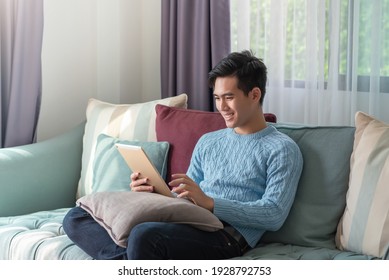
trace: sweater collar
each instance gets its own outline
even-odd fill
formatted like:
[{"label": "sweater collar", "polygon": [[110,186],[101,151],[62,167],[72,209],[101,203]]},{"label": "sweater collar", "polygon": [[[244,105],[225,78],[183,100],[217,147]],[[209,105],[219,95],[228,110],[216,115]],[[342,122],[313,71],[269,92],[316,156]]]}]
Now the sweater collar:
[{"label": "sweater collar", "polygon": [[249,134],[237,134],[233,128],[227,128],[227,135],[235,139],[246,139],[248,140],[253,139],[257,139],[262,138],[272,133],[277,130],[272,126],[268,125],[267,127],[257,132]]}]

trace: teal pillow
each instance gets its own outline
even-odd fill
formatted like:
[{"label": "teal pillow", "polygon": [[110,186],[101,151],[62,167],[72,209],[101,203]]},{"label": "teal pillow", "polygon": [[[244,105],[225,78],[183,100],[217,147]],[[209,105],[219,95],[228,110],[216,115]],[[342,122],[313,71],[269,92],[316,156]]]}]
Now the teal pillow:
[{"label": "teal pillow", "polygon": [[278,124],[277,129],[291,137],[299,146],[303,156],[304,165],[293,206],[284,224],[277,232],[267,231],[262,238],[263,243],[279,243],[310,247],[319,247],[331,249],[336,249],[335,240],[335,235],[338,223],[343,214],[346,203],[346,195],[348,186],[350,167],[350,158],[353,146],[355,128],[338,126],[328,127],[296,127]]},{"label": "teal pillow", "polygon": [[130,176],[132,172],[121,155],[117,150],[115,146],[116,143],[135,145],[141,146],[163,178],[165,179],[166,175],[168,158],[169,144],[168,142],[146,142],[122,140],[104,134],[100,134],[97,139],[94,162],[93,165],[93,177],[92,192],[113,191],[130,191],[129,185],[131,181]]}]

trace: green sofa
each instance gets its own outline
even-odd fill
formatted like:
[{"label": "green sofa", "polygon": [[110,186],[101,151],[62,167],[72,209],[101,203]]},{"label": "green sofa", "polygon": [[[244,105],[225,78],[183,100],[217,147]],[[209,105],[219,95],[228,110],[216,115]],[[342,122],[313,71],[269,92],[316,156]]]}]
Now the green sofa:
[{"label": "green sofa", "polygon": [[[68,239],[61,225],[62,220],[69,208],[75,205],[77,186],[80,177],[84,124],[80,125],[69,132],[55,138],[34,144],[0,150],[0,259],[92,259]],[[311,127],[283,124],[271,124],[294,139],[301,149],[304,160],[304,167],[294,204],[288,217],[282,228],[275,232],[266,232],[257,247],[248,251],[241,259],[374,259],[374,257],[336,249],[335,236],[338,222],[344,212],[350,167],[350,156],[352,152],[355,127]]]}]

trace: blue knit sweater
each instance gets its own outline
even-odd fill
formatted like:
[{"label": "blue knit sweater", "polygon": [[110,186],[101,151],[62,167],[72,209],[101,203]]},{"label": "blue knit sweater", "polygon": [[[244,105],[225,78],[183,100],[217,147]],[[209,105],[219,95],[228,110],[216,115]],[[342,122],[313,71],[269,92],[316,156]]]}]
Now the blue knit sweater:
[{"label": "blue knit sweater", "polygon": [[233,129],[228,128],[209,133],[202,136],[195,147],[187,174],[191,178],[197,183],[206,194],[214,199],[214,214],[220,219],[230,224],[242,234],[251,247],[255,246],[265,231],[274,231],[280,228],[285,220],[293,203],[299,179],[301,174],[303,162],[301,153],[296,143],[286,135],[278,131],[272,125],[256,133],[245,135],[236,134]]}]

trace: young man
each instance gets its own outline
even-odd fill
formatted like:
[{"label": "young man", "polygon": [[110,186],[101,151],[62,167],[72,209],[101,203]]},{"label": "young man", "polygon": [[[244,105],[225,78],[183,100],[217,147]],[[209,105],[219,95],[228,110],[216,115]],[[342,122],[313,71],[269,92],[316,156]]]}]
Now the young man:
[{"label": "young man", "polygon": [[[134,227],[129,235],[127,249],[118,247],[97,223],[95,223],[81,208],[70,212],[64,222],[64,227],[70,238],[94,258],[111,259],[223,259],[241,256],[249,248],[255,247],[265,231],[273,231],[279,229],[285,221],[293,202],[303,163],[299,148],[290,138],[279,132],[272,126],[267,126],[262,109],[262,105],[266,90],[267,70],[265,65],[249,51],[232,53],[222,60],[209,74],[210,85],[213,89],[217,108],[225,120],[227,128],[204,135],[198,142],[194,150],[189,168],[186,174],[174,174],[173,179],[169,184],[179,197],[185,197],[193,201],[198,205],[214,213],[225,225],[224,229],[214,232],[205,232],[187,225],[160,222],[142,223]],[[140,191],[153,192],[153,186],[149,186],[146,179],[138,179],[139,174],[135,173],[131,175],[131,191]],[[99,243],[92,244],[84,238],[93,234],[99,235]]]}]

